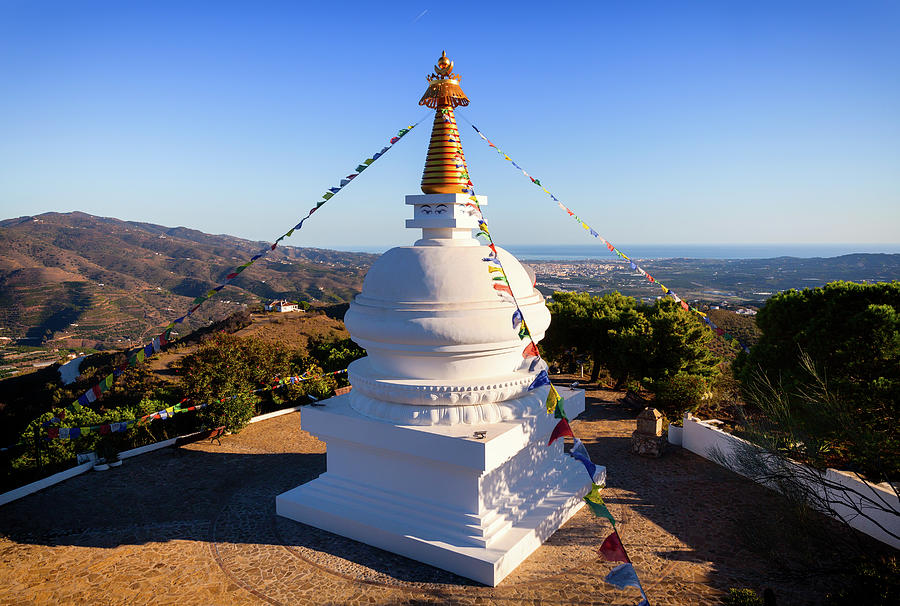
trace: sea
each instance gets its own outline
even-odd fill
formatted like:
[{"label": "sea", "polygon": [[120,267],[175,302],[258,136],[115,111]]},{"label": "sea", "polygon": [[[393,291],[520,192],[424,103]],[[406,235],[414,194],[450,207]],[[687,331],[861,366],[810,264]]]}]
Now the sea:
[{"label": "sea", "polygon": [[[900,244],[827,244],[662,244],[658,245],[638,244],[617,246],[621,252],[635,259],[657,259],[676,258],[699,259],[759,259],[781,257],[812,258],[824,258],[856,253],[877,253],[900,254]],[[545,260],[572,261],[592,259],[608,260],[617,257],[601,243],[593,245],[512,245],[503,246],[521,260]],[[383,253],[390,246],[348,246],[339,249],[351,252]]]}]

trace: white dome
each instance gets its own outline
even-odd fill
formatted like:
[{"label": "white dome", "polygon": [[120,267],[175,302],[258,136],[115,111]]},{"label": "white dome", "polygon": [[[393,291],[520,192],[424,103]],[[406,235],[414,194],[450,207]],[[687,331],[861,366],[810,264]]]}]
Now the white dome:
[{"label": "white dome", "polygon": [[[356,297],[345,317],[345,323],[354,341],[368,351],[370,369],[386,378],[434,380],[465,380],[494,378],[515,373],[522,361],[521,352],[529,341],[520,340],[512,324],[513,304],[501,299],[494,288],[485,258],[490,249],[480,246],[414,246],[393,248],[381,256],[365,277],[362,293]],[[551,319],[541,295],[534,287],[525,269],[510,253],[498,248],[498,254],[534,339],[541,339]]]}]

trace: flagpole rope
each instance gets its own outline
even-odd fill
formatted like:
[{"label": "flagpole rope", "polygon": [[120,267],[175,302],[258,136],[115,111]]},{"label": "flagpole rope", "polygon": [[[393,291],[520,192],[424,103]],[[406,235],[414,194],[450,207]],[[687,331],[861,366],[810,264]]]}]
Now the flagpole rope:
[{"label": "flagpole rope", "polygon": [[692,312],[701,317],[702,321],[727,342],[733,341],[737,343],[745,353],[749,353],[749,347],[735,336],[718,327],[709,317],[706,313],[691,305],[682,299],[673,291],[657,280],[633,259],[622,252],[565,205],[536,178],[531,175],[514,161],[496,145],[492,142],[464,115],[459,115],[474,129],[481,139],[537,186],[555,202],[560,209],[564,211],[583,227],[591,235],[605,244],[608,250],[629,263],[632,269],[644,276],[651,283],[655,283],[663,290],[664,296],[671,295],[675,301],[679,303],[684,310]]},{"label": "flagpole rope", "polygon": [[[604,580],[620,589],[630,585],[637,586],[644,600],[637,606],[651,606],[617,532],[615,520],[600,496],[600,491],[606,484],[596,484],[596,468],[583,444],[573,433],[563,407],[564,398],[559,394],[549,379],[545,362],[542,368],[528,388],[529,392],[541,386],[550,385],[545,405],[548,413],[560,419],[551,434],[548,447],[556,440],[564,436],[571,436],[575,443],[568,454],[583,464],[591,480],[591,489],[583,498],[595,516],[607,518],[613,526],[613,532],[625,555],[625,563],[614,568]],[[531,357],[535,358],[528,370],[532,373],[542,361],[538,347],[526,324],[523,312],[513,291],[505,269],[499,257],[494,241],[475,192],[475,187],[463,164],[457,162],[456,167],[460,169],[460,176],[467,182],[463,193],[469,194],[470,206],[477,211],[479,230],[476,235],[485,239],[491,252],[484,260],[489,264],[488,274],[492,282],[498,282],[498,277],[491,277],[494,265],[499,268],[501,284],[492,285],[502,299],[507,293],[515,306],[512,318],[513,329],[518,328],[518,336],[522,341],[527,338],[529,342],[522,354],[526,360]],[[460,140],[450,137],[448,141],[457,145],[456,157],[463,158]],[[444,111],[444,121],[451,121]],[[476,131],[484,138],[476,127]]]},{"label": "flagpole rope", "polygon": [[217,294],[248,267],[274,250],[282,240],[290,236],[297,230],[301,229],[305,221],[322,206],[341,191],[363,171],[385,154],[401,139],[424,120],[430,112],[427,112],[415,123],[399,130],[396,136],[390,139],[389,144],[357,166],[355,172],[340,180],[339,187],[330,187],[298,223],[245,263],[234,268],[219,285],[194,299],[191,303],[192,307],[182,316],[169,323],[158,336],[154,337],[150,342],[130,355],[125,353],[128,360],[81,395],[64,409],[74,412],[100,398],[102,394],[110,389],[119,375],[126,369],[135,365],[156,353],[169,342],[169,336],[174,327],[188,318],[205,302]]}]

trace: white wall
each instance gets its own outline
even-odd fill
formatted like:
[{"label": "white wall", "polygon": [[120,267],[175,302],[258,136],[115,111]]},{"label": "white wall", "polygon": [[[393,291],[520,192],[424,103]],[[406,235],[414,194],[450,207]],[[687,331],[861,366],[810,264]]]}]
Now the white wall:
[{"label": "white wall", "polygon": [[[900,541],[879,528],[879,524],[896,535],[900,535],[900,501],[887,483],[875,485],[862,480],[852,473],[828,468],[824,474],[826,482],[834,482],[847,490],[830,490],[828,495],[822,495],[822,490],[818,491],[821,496],[826,496],[832,508],[852,527],[880,541],[896,548],[900,548]],[[721,464],[714,454],[717,450],[727,460],[741,447],[747,445],[746,441],[718,429],[710,421],[702,421],[688,414],[684,417],[683,447],[709,460]],[[878,502],[885,508],[893,509],[894,514],[869,504],[872,500]],[[855,510],[863,510],[873,521],[855,514]],[[806,469],[810,473],[817,473],[812,470]]]}]

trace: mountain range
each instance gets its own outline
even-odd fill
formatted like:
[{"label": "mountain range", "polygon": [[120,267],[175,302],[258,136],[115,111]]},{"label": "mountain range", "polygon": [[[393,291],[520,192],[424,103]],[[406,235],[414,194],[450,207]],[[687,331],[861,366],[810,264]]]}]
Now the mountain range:
[{"label": "mountain range", "polygon": [[[60,346],[112,348],[137,344],[190,308],[191,301],[224,281],[225,276],[268,245],[227,235],[213,235],[182,227],[168,227],[72,212],[49,213],[0,221],[0,336],[37,345],[58,342]],[[246,305],[253,306],[270,299],[304,300],[316,305],[347,302],[361,290],[363,276],[377,255],[285,246],[280,246],[249,267],[191,317],[185,332],[225,316]]]}]

